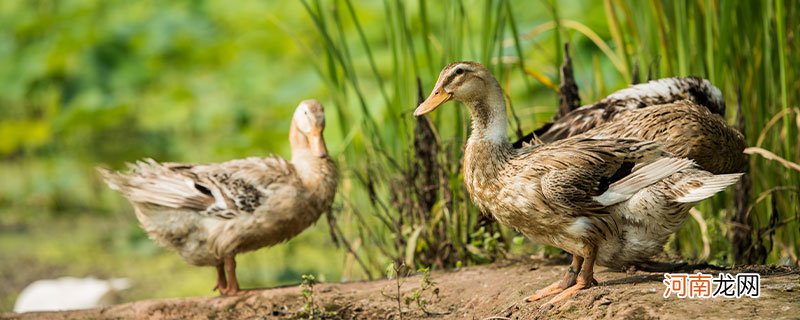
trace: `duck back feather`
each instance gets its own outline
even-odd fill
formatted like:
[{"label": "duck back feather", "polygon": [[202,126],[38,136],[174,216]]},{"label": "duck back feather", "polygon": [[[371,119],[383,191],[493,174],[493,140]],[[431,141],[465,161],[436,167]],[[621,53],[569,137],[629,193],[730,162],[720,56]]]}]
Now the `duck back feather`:
[{"label": "duck back feather", "polygon": [[706,79],[694,77],[674,77],[654,80],[616,91],[605,98],[593,104],[580,107],[563,116],[558,118],[516,141],[513,145],[518,148],[525,143],[533,142],[535,137],[544,142],[551,142],[583,133],[603,124],[614,120],[617,116],[625,111],[645,108],[653,106],[677,102],[683,100],[688,100],[703,107],[711,113],[723,116],[725,112],[725,103],[720,90]]}]

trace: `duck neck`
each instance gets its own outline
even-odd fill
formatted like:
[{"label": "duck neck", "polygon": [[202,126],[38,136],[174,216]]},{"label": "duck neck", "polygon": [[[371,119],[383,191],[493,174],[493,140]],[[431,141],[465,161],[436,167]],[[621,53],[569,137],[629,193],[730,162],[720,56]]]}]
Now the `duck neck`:
[{"label": "duck neck", "polygon": [[464,101],[470,110],[472,121],[472,131],[465,148],[464,169],[465,181],[471,194],[481,198],[484,191],[493,189],[489,186],[498,183],[498,176],[513,154],[513,147],[508,140],[507,131],[507,118],[504,101],[501,89],[496,85],[489,95],[472,101]]},{"label": "duck neck", "polygon": [[335,166],[329,155],[321,157],[314,154],[311,149],[307,138],[298,130],[293,121],[290,131],[290,141],[292,153],[291,161],[303,185],[310,193],[313,199],[331,199],[335,189],[337,171]]},{"label": "duck neck", "polygon": [[470,110],[472,127],[472,132],[469,139],[468,144],[478,144],[495,149],[512,149],[512,146],[508,140],[507,129],[508,124],[505,103],[501,88],[495,81],[493,88],[485,95],[472,100],[463,101]]}]

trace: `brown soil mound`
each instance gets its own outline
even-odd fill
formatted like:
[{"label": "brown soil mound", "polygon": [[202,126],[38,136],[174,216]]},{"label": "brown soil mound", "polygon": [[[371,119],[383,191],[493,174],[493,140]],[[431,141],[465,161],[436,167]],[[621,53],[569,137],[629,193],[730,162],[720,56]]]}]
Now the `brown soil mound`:
[{"label": "brown soil mound", "polygon": [[[316,306],[327,311],[322,318],[343,319],[523,319],[548,318],[587,319],[689,319],[693,318],[716,319],[800,319],[800,271],[796,268],[755,266],[723,271],[732,273],[757,272],[761,274],[761,298],[734,298],[690,299],[664,298],[663,274],[644,272],[614,272],[600,268],[595,277],[600,281],[600,285],[583,291],[570,300],[550,308],[540,308],[542,302],[527,303],[522,300],[535,291],[558,279],[565,269],[565,265],[543,262],[531,263],[508,262],[486,266],[465,268],[459,271],[431,273],[431,278],[438,290],[438,298],[433,295],[434,288],[427,289],[422,296],[429,303],[423,308],[413,301],[396,300],[397,282],[393,280],[336,284],[317,284],[313,296]],[[279,288],[248,291],[238,296],[226,297],[171,299],[140,301],[96,309],[78,311],[16,314],[12,313],[0,314],[1,319],[248,319],[276,319],[297,318],[304,303],[300,287]],[[421,275],[402,279],[400,289],[401,295],[410,297],[414,289],[419,288]],[[718,270],[702,269],[696,270],[688,269],[688,273],[700,272],[717,274]]]}]

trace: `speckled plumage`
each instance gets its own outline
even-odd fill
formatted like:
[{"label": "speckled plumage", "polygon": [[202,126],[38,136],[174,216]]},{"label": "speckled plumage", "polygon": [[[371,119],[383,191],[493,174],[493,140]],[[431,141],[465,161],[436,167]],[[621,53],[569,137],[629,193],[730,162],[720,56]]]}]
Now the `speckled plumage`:
[{"label": "speckled plumage", "polygon": [[580,135],[549,143],[514,148],[507,138],[507,118],[502,92],[496,80],[483,65],[472,62],[457,62],[444,68],[431,95],[415,110],[415,115],[426,114],[451,99],[459,100],[469,108],[472,116],[472,132],[465,148],[464,165],[464,180],[471,199],[484,212],[491,212],[499,222],[514,228],[536,241],[562,248],[577,257],[572,266],[582,270],[576,289],[571,287],[576,277],[567,277],[558,288],[567,295],[554,298],[558,301],[591,284],[593,263],[615,267],[645,259],[658,252],[669,234],[677,230],[692,204],[709,197],[737,180],[741,174],[716,175],[700,169],[690,160],[670,155],[660,142],[627,138]]},{"label": "speckled plumage", "polygon": [[[747,144],[742,134],[730,126],[718,115],[712,113],[706,108],[686,99],[677,102],[638,109],[626,110],[617,113],[613,119],[584,132],[578,130],[576,136],[584,137],[631,138],[656,141],[664,144],[664,149],[675,156],[692,159],[703,169],[715,174],[742,172],[746,166],[746,157],[743,151]],[[532,143],[524,142],[520,146],[527,146]],[[541,140],[533,143],[542,143]]]},{"label": "speckled plumage", "polygon": [[[663,150],[663,146],[657,142],[628,139],[599,139],[575,137],[551,143],[515,149],[471,138],[465,149],[464,170],[465,184],[473,202],[484,212],[491,212],[499,222],[513,227],[536,241],[561,248],[573,254],[582,255],[587,242],[598,247],[598,264],[611,267],[620,267],[645,260],[660,251],[667,237],[678,229],[685,219],[689,209],[696,202],[680,203],[678,199],[696,189],[719,180],[733,184],[739,175],[714,175],[698,168],[690,161],[683,167],[654,182],[642,185],[621,202],[608,205],[601,204],[596,198],[607,192],[624,177],[614,180],[615,173],[629,164],[632,173],[659,159],[676,159]],[[577,223],[587,223],[586,228],[575,232],[570,228]]]},{"label": "speckled plumage", "polygon": [[674,77],[654,80],[619,90],[596,103],[578,108],[561,117],[554,120],[515,142],[514,146],[519,147],[523,143],[533,141],[534,135],[543,142],[551,142],[580,134],[608,122],[615,121],[617,116],[631,110],[635,110],[658,105],[669,104],[684,100],[688,100],[714,114],[722,116],[725,114],[725,102],[719,89],[705,79],[694,77]]},{"label": "speckled plumage", "polygon": [[[309,100],[302,102],[295,113],[290,131],[290,141],[292,145],[292,161],[287,161],[278,157],[254,157],[213,164],[158,163],[150,159],[131,164],[129,173],[116,173],[103,169],[99,169],[109,186],[130,200],[142,227],[158,244],[175,250],[190,264],[204,266],[216,266],[220,275],[217,289],[226,294],[236,293],[238,288],[235,278],[235,255],[288,240],[314,223],[323,212],[330,209],[337,183],[337,170],[332,160],[327,154],[322,136],[324,125],[324,112],[319,102]],[[228,280],[222,275],[228,271]]]},{"label": "speckled plumage", "polygon": [[721,116],[712,113],[706,108],[686,99],[677,102],[621,112],[612,121],[601,124],[595,128],[587,131],[580,136],[595,136],[632,138],[656,141],[664,144],[664,149],[676,156],[688,158],[693,160],[703,169],[715,174],[742,172],[746,165],[746,157],[743,152],[746,146],[746,142],[742,134],[727,124]]}]

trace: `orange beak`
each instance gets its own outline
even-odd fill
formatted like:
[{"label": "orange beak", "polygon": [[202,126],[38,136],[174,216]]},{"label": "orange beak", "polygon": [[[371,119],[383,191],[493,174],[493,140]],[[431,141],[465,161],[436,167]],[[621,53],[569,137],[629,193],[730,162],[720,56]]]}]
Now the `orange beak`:
[{"label": "orange beak", "polygon": [[433,91],[428,98],[419,105],[414,112],[414,116],[420,116],[428,113],[434,110],[443,104],[451,100],[452,98],[452,94],[448,93],[443,89],[441,84],[437,84]]}]

